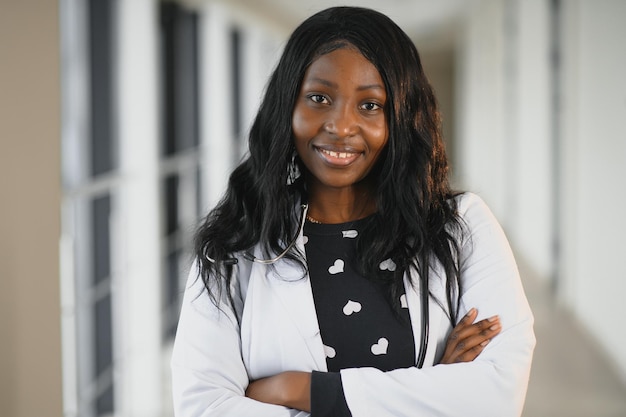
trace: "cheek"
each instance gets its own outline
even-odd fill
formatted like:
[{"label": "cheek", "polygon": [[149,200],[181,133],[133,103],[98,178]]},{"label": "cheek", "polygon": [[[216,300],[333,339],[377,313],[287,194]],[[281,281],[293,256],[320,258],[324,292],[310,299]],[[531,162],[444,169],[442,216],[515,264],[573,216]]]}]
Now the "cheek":
[{"label": "cheek", "polygon": [[308,125],[306,117],[296,108],[292,116],[292,127],[293,143],[296,151],[302,159],[307,146],[308,140],[310,136],[308,130]]},{"label": "cheek", "polygon": [[309,132],[310,128],[310,116],[306,112],[300,105],[296,105],[293,112],[292,117],[292,130],[296,140],[307,136]]},{"label": "cheek", "polygon": [[388,140],[388,131],[386,123],[383,123],[379,126],[378,126],[373,136],[372,137],[376,138],[375,141],[376,143],[377,153],[379,153],[386,147]]},{"label": "cheek", "polygon": [[302,124],[302,119],[297,118],[294,114],[294,116],[292,119],[292,132],[294,140],[297,143],[303,136],[303,130],[304,128]]}]

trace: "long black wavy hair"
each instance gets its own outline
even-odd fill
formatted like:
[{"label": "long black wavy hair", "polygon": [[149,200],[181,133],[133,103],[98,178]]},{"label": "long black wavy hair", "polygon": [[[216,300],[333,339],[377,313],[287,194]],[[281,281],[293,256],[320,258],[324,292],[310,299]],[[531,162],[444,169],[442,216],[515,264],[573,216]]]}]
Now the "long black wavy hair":
[{"label": "long black wavy hair", "polygon": [[[376,194],[377,211],[360,235],[357,248],[357,268],[366,278],[383,281],[392,305],[397,309],[399,296],[403,291],[403,272],[411,268],[417,271],[423,289],[428,287],[430,265],[437,261],[442,265],[447,277],[447,309],[451,321],[456,322],[460,292],[460,282],[458,233],[462,228],[448,180],[448,165],[442,138],[439,112],[433,91],[423,71],[417,49],[405,33],[389,17],[370,9],[351,7],[335,7],[321,11],[304,21],[291,35],[267,86],[265,95],[249,135],[249,154],[230,176],[227,191],[217,206],[208,214],[196,233],[195,250],[200,275],[213,301],[232,300],[231,281],[234,254],[259,244],[265,257],[270,258],[283,251],[294,238],[300,219],[299,202],[307,200],[303,177],[287,186],[289,166],[295,153],[292,130],[292,114],[306,69],[318,57],[342,47],[354,47],[378,69],[387,92],[386,115],[389,139],[373,173],[378,176]],[[389,257],[397,264],[397,270],[391,279],[380,276],[379,263]],[[306,268],[305,256],[293,247],[285,257]]]}]

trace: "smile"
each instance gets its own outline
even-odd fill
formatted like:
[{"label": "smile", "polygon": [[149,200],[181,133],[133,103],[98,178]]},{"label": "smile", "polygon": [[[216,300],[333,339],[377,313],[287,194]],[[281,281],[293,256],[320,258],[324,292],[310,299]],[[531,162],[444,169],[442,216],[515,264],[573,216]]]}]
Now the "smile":
[{"label": "smile", "polygon": [[319,149],[322,150],[320,151],[333,158],[335,158],[344,159],[353,157],[354,156],[358,154],[351,152],[337,152],[323,149]]},{"label": "smile", "polygon": [[335,151],[321,148],[317,148],[319,153],[327,164],[335,166],[346,166],[351,164],[358,159],[362,152],[353,152],[344,150],[342,151]]}]

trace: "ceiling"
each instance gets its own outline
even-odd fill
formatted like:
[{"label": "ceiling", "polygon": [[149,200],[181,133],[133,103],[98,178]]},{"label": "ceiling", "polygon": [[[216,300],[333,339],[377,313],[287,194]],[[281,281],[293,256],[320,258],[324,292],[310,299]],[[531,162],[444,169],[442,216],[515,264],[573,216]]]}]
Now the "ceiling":
[{"label": "ceiling", "polygon": [[340,1],[336,0],[297,1],[293,0],[221,0],[229,5],[250,10],[257,14],[261,14],[281,25],[290,31],[299,23],[312,14],[327,7],[342,5],[368,7],[385,13],[407,32],[415,41],[420,43],[422,48],[432,46],[438,48],[444,47],[452,42],[458,23],[458,19],[465,11],[471,0],[347,0]]}]

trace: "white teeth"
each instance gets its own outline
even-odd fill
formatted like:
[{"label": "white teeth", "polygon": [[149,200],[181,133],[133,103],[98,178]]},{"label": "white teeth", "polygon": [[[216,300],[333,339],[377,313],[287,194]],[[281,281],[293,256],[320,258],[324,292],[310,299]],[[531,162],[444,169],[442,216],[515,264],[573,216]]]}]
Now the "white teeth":
[{"label": "white teeth", "polygon": [[322,149],[322,151],[330,156],[335,158],[344,159],[352,156],[353,154],[354,153],[342,152],[338,152],[327,150]]}]

